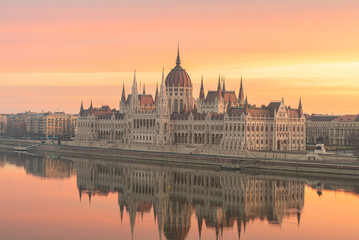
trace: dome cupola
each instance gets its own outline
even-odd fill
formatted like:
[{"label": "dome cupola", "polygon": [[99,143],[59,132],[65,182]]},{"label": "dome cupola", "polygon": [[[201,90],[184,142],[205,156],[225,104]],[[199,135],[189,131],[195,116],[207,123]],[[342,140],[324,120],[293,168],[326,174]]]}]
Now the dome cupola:
[{"label": "dome cupola", "polygon": [[179,47],[176,61],[176,67],[172,69],[168,75],[167,76],[165,82],[166,87],[190,87],[192,86],[190,77],[189,76],[185,70],[181,66],[181,62],[179,52]]}]

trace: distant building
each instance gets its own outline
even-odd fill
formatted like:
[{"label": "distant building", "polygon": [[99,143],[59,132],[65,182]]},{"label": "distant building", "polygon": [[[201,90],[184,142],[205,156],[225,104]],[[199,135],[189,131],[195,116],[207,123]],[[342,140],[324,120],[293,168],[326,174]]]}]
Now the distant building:
[{"label": "distant building", "polygon": [[7,130],[7,116],[2,114],[0,116],[0,135],[5,135]]},{"label": "distant building", "polygon": [[307,117],[306,124],[307,134],[307,144],[312,144],[323,143],[327,145],[345,145],[349,146],[354,144],[359,138],[359,115],[326,115],[314,114]]},{"label": "distant building", "polygon": [[22,137],[26,136],[26,120],[27,112],[24,113],[12,114],[11,114],[7,116],[7,130],[6,134],[7,136],[18,137]]},{"label": "distant building", "polygon": [[193,96],[193,88],[191,80],[187,72],[182,67],[178,51],[176,65],[165,78],[163,71],[160,89],[156,89],[155,97],[146,93],[145,88],[139,90],[135,73],[131,93],[127,97],[123,88],[119,111],[105,106],[96,109],[91,105],[89,109],[84,109],[81,103],[78,129],[76,140],[80,146],[103,146],[108,143],[133,147],[141,145],[149,149],[166,151],[178,146],[183,148],[187,146],[195,147],[200,151],[205,148],[217,151],[221,150],[234,152],[246,150],[260,150],[281,151],[306,150],[305,133],[305,118],[300,100],[297,110],[285,105],[284,100],[272,102],[259,108],[249,104],[244,95],[242,80],[241,83],[238,98],[234,92],[226,89],[224,79],[219,78],[217,90],[209,91],[206,97],[202,78],[200,93],[197,101]]},{"label": "distant building", "polygon": [[49,139],[69,139],[75,137],[75,131],[77,126],[77,122],[78,116],[76,115],[67,114],[63,112],[56,112],[54,113],[49,112],[45,113],[32,113],[27,115],[27,135],[33,137],[41,137]]}]

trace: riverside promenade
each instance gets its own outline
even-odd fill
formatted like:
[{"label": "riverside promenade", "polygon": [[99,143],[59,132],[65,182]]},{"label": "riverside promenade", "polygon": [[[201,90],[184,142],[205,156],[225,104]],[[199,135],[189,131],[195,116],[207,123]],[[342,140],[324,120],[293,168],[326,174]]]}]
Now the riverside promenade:
[{"label": "riverside promenade", "polygon": [[45,153],[68,156],[95,157],[121,161],[154,162],[162,164],[194,166],[200,166],[206,168],[213,168],[230,171],[251,171],[288,172],[298,174],[303,173],[316,175],[320,174],[341,175],[359,178],[359,161],[356,157],[338,156],[325,159],[324,155],[321,160],[302,160],[298,159],[298,155],[305,156],[307,152],[292,154],[296,157],[291,159],[291,153],[273,152],[252,152],[246,153],[246,156],[225,155],[219,154],[188,154],[176,152],[164,152],[143,150],[119,149],[73,146],[68,145],[40,144],[33,141],[0,139],[0,149],[11,150],[20,145],[24,147],[28,147],[28,151],[34,153]]}]

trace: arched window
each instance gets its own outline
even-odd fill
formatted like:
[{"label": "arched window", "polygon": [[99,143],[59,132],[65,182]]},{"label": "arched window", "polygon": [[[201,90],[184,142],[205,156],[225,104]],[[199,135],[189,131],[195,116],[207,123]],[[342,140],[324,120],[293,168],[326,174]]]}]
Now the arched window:
[{"label": "arched window", "polygon": [[174,107],[173,112],[178,112],[178,101],[176,98],[174,101]]},{"label": "arched window", "polygon": [[184,107],[183,102],[183,101],[181,98],[180,103],[180,112],[183,112]]}]

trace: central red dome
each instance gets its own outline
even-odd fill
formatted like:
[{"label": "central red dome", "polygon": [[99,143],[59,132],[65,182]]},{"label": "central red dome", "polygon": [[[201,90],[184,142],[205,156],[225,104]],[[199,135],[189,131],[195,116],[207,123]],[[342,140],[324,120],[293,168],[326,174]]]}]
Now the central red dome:
[{"label": "central red dome", "polygon": [[179,50],[178,53],[176,63],[176,67],[172,69],[170,73],[167,76],[165,81],[166,87],[191,87],[191,80],[189,76],[185,70],[181,67],[181,61],[179,55]]}]

